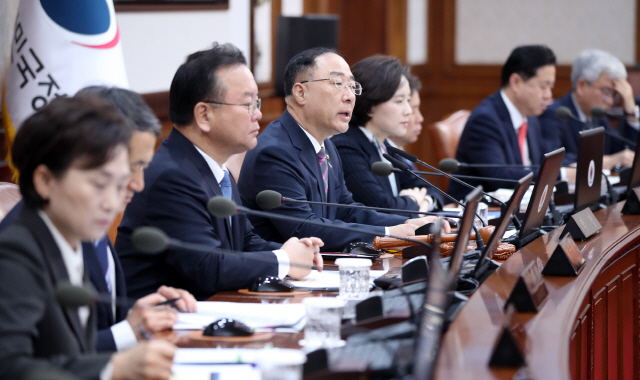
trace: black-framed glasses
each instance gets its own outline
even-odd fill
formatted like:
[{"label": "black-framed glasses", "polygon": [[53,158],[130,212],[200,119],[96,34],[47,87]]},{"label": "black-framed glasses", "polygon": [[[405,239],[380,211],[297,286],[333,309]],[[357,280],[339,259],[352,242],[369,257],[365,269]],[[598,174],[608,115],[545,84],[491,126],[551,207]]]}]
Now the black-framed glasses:
[{"label": "black-framed glasses", "polygon": [[336,88],[343,89],[347,88],[355,95],[362,95],[362,88],[361,84],[355,81],[344,81],[340,78],[334,77],[333,78],[317,79],[298,82],[302,84],[305,83],[323,81],[332,81]]},{"label": "black-framed glasses", "polygon": [[261,109],[261,100],[262,99],[258,98],[257,99],[249,103],[241,104],[237,104],[220,102],[205,100],[202,102],[221,105],[245,106],[248,108],[248,112],[250,116],[255,115],[256,111]]}]

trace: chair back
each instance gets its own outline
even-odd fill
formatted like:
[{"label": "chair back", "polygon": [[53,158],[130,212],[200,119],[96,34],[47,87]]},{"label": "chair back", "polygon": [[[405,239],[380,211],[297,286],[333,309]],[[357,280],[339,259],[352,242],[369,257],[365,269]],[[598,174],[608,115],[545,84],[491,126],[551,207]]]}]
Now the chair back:
[{"label": "chair back", "polygon": [[13,183],[5,182],[0,182],[0,221],[5,217],[22,198],[19,188],[19,186]]},{"label": "chair back", "polygon": [[[431,142],[432,156],[438,164],[443,158],[455,158],[457,148],[462,132],[470,114],[469,110],[460,110],[446,116],[443,120],[433,123],[427,127],[427,132]],[[443,189],[447,189],[448,181],[446,178],[441,178],[440,184]]]}]

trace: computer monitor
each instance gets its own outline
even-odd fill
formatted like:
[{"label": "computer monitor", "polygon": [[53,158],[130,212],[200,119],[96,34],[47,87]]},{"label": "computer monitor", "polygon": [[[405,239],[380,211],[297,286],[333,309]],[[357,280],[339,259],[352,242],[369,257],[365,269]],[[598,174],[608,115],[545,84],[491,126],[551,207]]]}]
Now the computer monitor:
[{"label": "computer monitor", "polygon": [[603,127],[580,131],[580,141],[576,175],[575,199],[573,212],[578,212],[587,207],[599,203],[601,195],[602,167],[603,165],[605,131]]},{"label": "computer monitor", "polygon": [[562,165],[563,158],[565,153],[565,148],[561,148],[544,155],[535,185],[518,235],[518,240],[521,241],[531,235],[535,235],[539,228],[542,226],[547,209],[553,194],[553,189]]},{"label": "computer monitor", "polygon": [[489,266],[494,253],[503,236],[512,220],[512,217],[520,203],[533,178],[533,173],[529,173],[518,181],[518,184],[514,190],[511,197],[507,203],[506,211],[502,213],[494,231],[481,253],[479,258],[473,270],[473,276],[476,278],[480,278]]},{"label": "computer monitor", "polygon": [[451,258],[449,268],[449,276],[457,278],[462,267],[464,253],[467,247],[479,202],[483,195],[482,186],[478,186],[465,197],[465,208],[462,219],[458,222],[458,232],[451,255]]},{"label": "computer monitor", "polygon": [[640,186],[640,148],[640,144],[637,143],[636,146],[635,154],[628,183],[627,189],[627,193],[631,191],[632,189]]}]

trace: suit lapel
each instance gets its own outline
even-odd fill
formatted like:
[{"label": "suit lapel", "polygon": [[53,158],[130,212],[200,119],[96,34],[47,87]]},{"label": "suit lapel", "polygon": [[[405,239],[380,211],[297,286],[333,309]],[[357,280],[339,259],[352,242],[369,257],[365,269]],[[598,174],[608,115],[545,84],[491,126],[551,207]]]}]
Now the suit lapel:
[{"label": "suit lapel", "polygon": [[[206,161],[191,142],[183,135],[178,131],[173,129],[169,138],[174,143],[178,145],[185,155],[185,159],[192,163],[196,167],[202,178],[207,185],[209,189],[207,196],[211,197],[216,196],[223,196],[220,186]],[[224,218],[219,221],[224,226],[229,249],[234,249],[234,242],[231,227],[228,218]],[[232,221],[238,220],[236,215],[232,216]],[[213,218],[218,219],[212,216],[210,216]]]},{"label": "suit lapel", "polygon": [[[289,135],[293,146],[299,150],[299,159],[303,164],[313,175],[316,180],[316,187],[318,192],[321,196],[322,202],[327,202],[327,195],[324,190],[324,181],[322,177],[317,155],[313,145],[305,133],[287,111],[285,111],[280,118],[281,123]],[[331,177],[332,169],[330,165],[329,170],[329,188],[332,188]],[[326,152],[329,156],[333,156],[334,152]],[[328,157],[330,161],[333,157]],[[322,210],[326,210],[324,206]]]},{"label": "suit lapel", "polygon": [[[95,245],[89,242],[82,243],[85,274],[89,273],[90,280],[97,292],[104,294],[108,294],[109,292],[107,284],[102,270],[102,266],[97,256]],[[114,324],[113,313],[111,312],[105,313],[109,325]],[[109,304],[109,311],[111,310],[111,306]]]},{"label": "suit lapel", "polygon": [[[42,251],[44,260],[47,264],[54,288],[59,282],[69,282],[69,276],[63,260],[62,255],[51,233],[45,223],[33,209],[24,206],[21,216],[26,224],[32,226],[38,244]],[[74,334],[82,351],[87,352],[90,348],[87,343],[87,333],[83,328],[79,317],[77,308],[67,307],[62,307],[67,322]],[[84,277],[88,280],[88,274],[85,269]],[[94,314],[96,308],[92,308],[91,314]],[[88,322],[87,328],[91,327]]]}]

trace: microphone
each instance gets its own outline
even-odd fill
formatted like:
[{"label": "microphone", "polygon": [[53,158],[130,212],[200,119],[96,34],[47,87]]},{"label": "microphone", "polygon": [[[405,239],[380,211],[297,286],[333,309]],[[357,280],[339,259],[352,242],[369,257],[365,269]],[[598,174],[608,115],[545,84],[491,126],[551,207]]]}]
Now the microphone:
[{"label": "microphone", "polygon": [[[408,165],[396,159],[385,153],[382,156],[394,165],[404,171],[414,176],[425,183],[432,186],[442,194],[455,203],[466,209],[466,205],[464,205],[456,200],[451,196],[437,187],[433,185],[427,181],[422,177],[418,175],[409,169]],[[477,228],[472,224],[472,227],[476,233],[475,238],[477,247],[481,250],[484,248],[484,242],[482,238],[478,232]],[[476,210],[474,212],[475,216],[479,219],[483,227],[486,227],[486,224],[479,215]],[[480,186],[480,190],[482,193],[482,189]]]},{"label": "microphone", "polygon": [[[244,256],[237,252],[221,248],[214,248],[199,244],[185,242],[177,239],[171,238],[159,228],[150,226],[143,226],[135,229],[131,236],[131,242],[135,249],[141,252],[149,254],[157,254],[172,248],[175,249],[181,249],[204,253],[214,252],[226,255],[242,256],[242,257],[250,260],[269,263],[273,263],[273,260],[265,257],[255,256]],[[226,205],[222,205],[220,212],[229,213],[229,216],[235,213],[235,208],[233,210]],[[291,263],[289,265],[295,267],[308,269],[310,266]]]},{"label": "microphone", "polygon": [[[466,206],[461,203],[451,196],[437,187],[433,185],[420,176],[415,173],[411,170],[410,170],[409,166],[404,163],[385,153],[384,152],[383,157],[393,164],[395,166],[403,171],[412,175],[429,185],[434,187],[438,191],[447,198],[453,202],[466,209]],[[482,219],[476,212],[475,214],[482,223],[483,227],[486,227],[486,223]]]},{"label": "microphone", "polygon": [[[625,120],[627,119],[619,116],[611,114],[606,112],[604,108],[600,106],[595,106],[591,108],[591,113],[592,117],[597,119],[602,118],[609,116],[616,118],[620,120]],[[610,136],[630,146],[635,150],[637,145],[635,142],[624,137],[614,133],[606,129],[605,128],[605,133]]]},{"label": "microphone", "polygon": [[[377,233],[368,230],[350,226],[337,225],[324,223],[317,221],[282,215],[276,213],[254,210],[237,204],[233,201],[223,196],[213,196],[207,203],[207,210],[214,216],[220,218],[227,218],[239,212],[246,214],[269,218],[308,224],[324,228],[332,228],[377,236]],[[403,237],[388,235],[390,237],[418,244],[423,246],[431,251],[431,245],[420,240]]]},{"label": "microphone", "polygon": [[[379,161],[372,164],[371,169],[373,173],[379,176],[387,176],[391,174],[391,172],[402,172],[402,170],[394,167],[388,163],[383,161]],[[450,175],[453,177],[460,179],[473,179],[489,181],[504,182],[517,184],[520,182],[517,180],[513,180],[497,178],[484,177],[461,175]],[[422,175],[428,175],[442,177],[449,177],[445,172],[445,174],[433,172],[417,171],[413,171],[414,173]],[[486,196],[491,197],[490,195],[485,193]]]},{"label": "microphone", "polygon": [[283,197],[281,193],[271,190],[264,190],[256,195],[256,202],[262,209],[267,210],[273,209],[278,207],[285,203],[294,203],[313,204],[327,206],[370,210],[384,212],[390,212],[406,214],[418,214],[451,218],[460,219],[459,215],[431,212],[424,212],[409,210],[382,208],[359,205],[332,203],[313,201],[301,200],[285,197]]},{"label": "microphone", "polygon": [[74,285],[66,281],[57,283],[55,290],[55,297],[60,305],[73,308],[77,308],[83,306],[88,306],[97,303],[115,304],[117,306],[130,308],[134,305],[136,301],[129,298],[119,297],[112,299],[111,295],[96,292],[91,286],[80,286]]},{"label": "microphone", "polygon": [[[418,159],[417,156],[411,154],[401,149],[396,148],[392,146],[389,146],[388,149],[392,152],[399,155],[404,158],[412,162],[417,162],[426,167],[436,172],[441,174],[454,181],[470,189],[474,189],[473,186],[430,165]],[[507,207],[506,204],[498,199],[484,192],[483,193],[484,195],[495,201],[501,205],[501,213],[506,211]],[[514,213],[512,220],[516,229],[521,229],[522,226],[521,223]],[[414,173],[418,178],[423,178],[418,176]]]},{"label": "microphone", "polygon": [[[469,168],[511,168],[534,169],[539,168],[539,165],[528,165],[506,164],[478,164],[462,163],[454,158],[444,158],[439,163],[439,168],[444,171],[453,172],[457,172],[460,168],[464,167]],[[502,180],[506,182],[511,182],[506,180]]]},{"label": "microphone", "polygon": [[[572,119],[581,123],[588,129],[592,129],[596,126],[591,122],[583,121],[576,117],[568,107],[564,106],[559,106],[556,110],[555,114],[559,119],[564,120]],[[607,129],[605,129],[605,134],[613,138],[626,144],[634,149],[636,149],[637,144],[634,142]],[[606,116],[610,116],[617,117],[617,116],[608,114],[605,109],[599,106],[595,106],[591,108],[591,112],[592,118],[597,119],[603,118]]]}]

